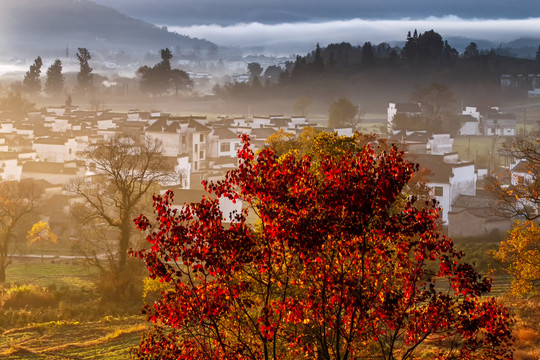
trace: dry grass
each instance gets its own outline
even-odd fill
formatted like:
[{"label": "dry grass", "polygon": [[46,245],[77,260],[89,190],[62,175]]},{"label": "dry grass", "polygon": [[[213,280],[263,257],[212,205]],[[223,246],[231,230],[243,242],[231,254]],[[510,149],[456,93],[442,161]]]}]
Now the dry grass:
[{"label": "dry grass", "polygon": [[137,344],[142,333],[150,328],[141,317],[129,317],[127,318],[106,318],[100,321],[83,323],[75,322],[53,322],[38,324],[33,324],[23,327],[6,331],[2,335],[0,343],[0,358],[19,359],[67,359],[71,358],[84,359],[124,359],[129,357],[129,349]]},{"label": "dry grass", "polygon": [[515,316],[515,321],[513,333],[515,340],[515,350],[514,360],[540,360],[540,297],[533,297],[525,299],[506,296],[501,298]]}]

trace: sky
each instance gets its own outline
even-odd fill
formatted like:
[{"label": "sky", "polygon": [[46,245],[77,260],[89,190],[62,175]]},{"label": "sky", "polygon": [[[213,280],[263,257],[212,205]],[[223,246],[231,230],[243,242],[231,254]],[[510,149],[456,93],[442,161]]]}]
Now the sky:
[{"label": "sky", "polygon": [[98,3],[111,7],[130,16],[147,21],[179,33],[212,41],[219,45],[230,46],[239,45],[257,47],[273,52],[312,49],[317,42],[324,46],[329,43],[347,41],[355,45],[367,41],[374,43],[405,40],[407,31],[417,29],[422,32],[434,29],[445,38],[456,36],[502,42],[522,37],[540,38],[540,1],[536,0],[92,0]]}]

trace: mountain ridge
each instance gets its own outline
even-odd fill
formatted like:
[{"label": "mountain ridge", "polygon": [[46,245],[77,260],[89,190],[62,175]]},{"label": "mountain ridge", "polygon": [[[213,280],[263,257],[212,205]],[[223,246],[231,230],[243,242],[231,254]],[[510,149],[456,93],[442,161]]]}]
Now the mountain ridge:
[{"label": "mountain ridge", "polygon": [[100,5],[88,0],[1,0],[2,8],[0,15],[0,33],[5,35],[0,36],[0,56],[26,55],[34,56],[38,53],[48,56],[58,56],[65,52],[66,46],[73,47],[84,47],[102,52],[107,51],[121,51],[136,52],[155,51],[167,47],[177,47],[185,49],[208,49],[216,47],[212,42],[175,33],[144,21],[130,17],[108,6]]}]

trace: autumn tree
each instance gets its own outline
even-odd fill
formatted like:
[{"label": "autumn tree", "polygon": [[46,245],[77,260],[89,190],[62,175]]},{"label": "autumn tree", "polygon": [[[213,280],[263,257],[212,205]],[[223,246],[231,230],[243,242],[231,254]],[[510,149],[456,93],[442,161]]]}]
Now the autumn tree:
[{"label": "autumn tree", "polygon": [[56,59],[52,65],[47,69],[47,76],[45,86],[45,91],[48,95],[53,96],[57,96],[63,93],[65,79],[62,73],[62,63],[60,59]]},{"label": "autumn tree", "polygon": [[500,178],[495,178],[488,188],[494,193],[498,200],[497,213],[501,215],[513,218],[521,218],[525,221],[515,223],[506,240],[502,242],[498,250],[493,254],[495,258],[502,262],[505,268],[513,277],[512,292],[521,295],[536,289],[540,278],[539,270],[540,260],[540,233],[537,222],[540,217],[540,149],[539,145],[540,131],[519,133],[510,143],[503,144],[503,151],[518,161],[519,168],[513,168],[515,172],[520,171],[521,175],[517,174],[512,176],[511,172],[501,174]]},{"label": "autumn tree", "polygon": [[42,60],[39,55],[34,61],[34,63],[30,67],[29,71],[27,71],[23,80],[23,88],[25,92],[31,95],[35,95],[41,91],[41,79],[40,81],[41,68],[43,64]]},{"label": "autumn tree", "polygon": [[357,116],[358,116],[359,107],[355,105],[346,97],[343,97],[331,103],[329,111],[329,117],[328,126],[332,128],[349,126],[355,129],[359,120]]},{"label": "autumn tree", "polygon": [[89,51],[85,48],[78,48],[78,52],[76,54],[79,64],[80,69],[77,75],[77,83],[78,89],[81,93],[85,95],[88,91],[92,89],[93,85],[93,77],[92,68],[89,64],[89,60],[91,60],[91,55]]},{"label": "autumn tree", "polygon": [[498,214],[508,217],[522,217],[528,220],[536,220],[540,218],[540,149],[539,145],[540,137],[540,131],[535,131],[531,132],[523,132],[519,134],[509,143],[504,143],[502,151],[507,155],[515,159],[521,163],[521,172],[526,173],[526,177],[520,179],[516,178],[512,183],[511,178],[511,171],[501,174],[500,178],[494,178],[488,188],[494,193],[498,200]]},{"label": "autumn tree", "polygon": [[[90,147],[85,154],[86,161],[95,174],[90,180],[81,178],[71,182],[66,186],[67,190],[83,199],[84,208],[76,210],[82,222],[90,227],[95,226],[91,230],[101,234],[105,239],[111,231],[115,239],[114,245],[108,245],[109,270],[102,266],[102,270],[118,274],[124,270],[127,260],[127,252],[131,245],[132,231],[132,219],[140,210],[141,201],[148,192],[155,188],[158,182],[170,179],[173,175],[173,170],[164,159],[162,155],[161,143],[154,139],[148,138],[140,140],[127,135],[114,135]],[[95,263],[99,265],[98,257],[92,256]]]},{"label": "autumn tree", "polygon": [[499,248],[493,253],[494,257],[502,263],[505,269],[512,277],[512,293],[518,295],[522,295],[533,292],[538,289],[540,282],[540,227],[536,222],[532,221],[518,222],[515,223],[506,240],[502,241]]},{"label": "autumn tree", "polygon": [[43,263],[43,245],[46,243],[52,243],[56,244],[58,241],[58,237],[51,229],[47,222],[40,221],[35,223],[32,227],[28,232],[26,237],[29,244],[40,243],[41,247],[41,259]]},{"label": "autumn tree", "polygon": [[33,180],[23,180],[19,181],[6,181],[0,182],[0,280],[0,284],[6,282],[6,269],[11,263],[11,257],[15,250],[16,244],[17,227],[22,223],[23,219],[29,215],[39,203],[42,195],[42,190]]},{"label": "autumn tree", "polygon": [[[291,359],[303,357],[319,359],[412,359],[420,350],[431,358],[490,359],[511,359],[508,311],[493,299],[481,297],[490,290],[490,281],[477,274],[471,266],[460,261],[462,254],[454,248],[452,241],[437,231],[438,209],[432,205],[417,208],[414,197],[396,207],[395,200],[416,171],[416,165],[407,162],[400,151],[378,139],[366,143],[361,135],[349,138],[323,133],[318,135],[304,157],[294,153],[277,156],[269,147],[254,155],[246,137],[239,153],[240,167],[229,172],[223,181],[204,184],[211,195],[178,209],[173,207],[173,192],[154,197],[155,220],[142,216],[136,219],[137,226],[148,233],[149,248],[132,253],[145,260],[151,277],[168,285],[158,300],[146,306],[144,312],[155,325],[152,331],[144,335],[135,356],[142,359]],[[243,211],[225,217],[219,206],[219,197],[242,202]]]}]

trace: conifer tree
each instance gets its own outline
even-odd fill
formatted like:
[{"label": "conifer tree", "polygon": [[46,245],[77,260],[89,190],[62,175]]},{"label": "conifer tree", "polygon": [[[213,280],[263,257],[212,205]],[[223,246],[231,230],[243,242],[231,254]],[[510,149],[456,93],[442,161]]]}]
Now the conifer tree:
[{"label": "conifer tree", "polygon": [[63,90],[64,86],[64,80],[65,82],[64,76],[62,73],[62,63],[60,59],[56,59],[54,63],[48,68],[47,73],[47,77],[45,85],[45,90],[49,95],[54,96],[61,94]]},{"label": "conifer tree", "polygon": [[41,67],[43,63],[41,58],[39,55],[34,61],[34,62],[30,67],[29,71],[26,72],[23,82],[23,90],[27,93],[33,95],[41,91],[41,81],[40,79]]}]

